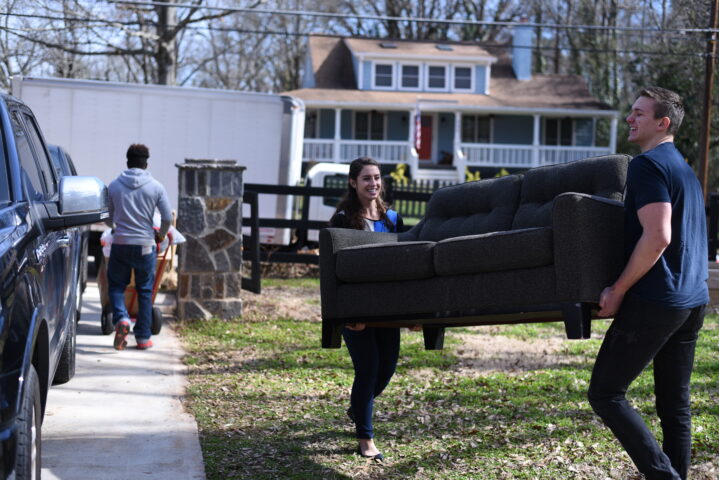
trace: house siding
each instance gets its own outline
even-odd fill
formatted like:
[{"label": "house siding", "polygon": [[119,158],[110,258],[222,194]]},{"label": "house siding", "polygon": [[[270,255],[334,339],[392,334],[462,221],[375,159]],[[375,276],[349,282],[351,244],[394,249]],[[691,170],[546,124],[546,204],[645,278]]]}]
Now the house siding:
[{"label": "house siding", "polygon": [[493,143],[504,144],[514,144],[531,145],[533,142],[533,116],[520,116],[496,115],[494,119]]},{"label": "house siding", "polygon": [[409,136],[408,124],[408,113],[400,111],[388,111],[386,118],[386,124],[387,140],[392,141],[401,141],[408,140]]},{"label": "house siding", "polygon": [[590,118],[576,118],[574,124],[574,144],[577,146],[593,146],[594,140],[594,121]]},{"label": "house siding", "polygon": [[363,61],[362,64],[362,76],[361,83],[359,89],[362,90],[368,90],[372,88],[372,61]]},{"label": "house siding", "polygon": [[479,66],[478,64],[475,68],[474,76],[475,74],[475,88],[474,93],[481,94],[487,94],[487,88],[486,81],[487,77],[486,73],[488,66]]},{"label": "house siding", "polygon": [[324,139],[330,139],[334,138],[335,132],[335,126],[334,111],[330,109],[322,109],[318,111],[319,131],[319,138]]},{"label": "house siding", "polygon": [[438,119],[437,152],[438,160],[443,157],[443,151],[452,154],[454,149],[453,147],[454,143],[454,127],[455,119],[453,114],[449,113],[440,113]]},{"label": "house siding", "polygon": [[341,139],[353,139],[353,110],[342,110],[341,115]]}]

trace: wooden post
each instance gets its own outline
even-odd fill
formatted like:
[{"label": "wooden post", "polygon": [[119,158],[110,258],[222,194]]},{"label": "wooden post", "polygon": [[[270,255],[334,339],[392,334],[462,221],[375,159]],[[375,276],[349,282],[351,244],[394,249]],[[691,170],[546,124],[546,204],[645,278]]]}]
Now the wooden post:
[{"label": "wooden post", "polygon": [[[711,111],[712,95],[714,79],[714,70],[716,50],[716,32],[712,31],[708,37],[705,64],[704,103],[702,118],[700,149],[700,165],[699,176],[706,202],[708,198],[708,179],[710,155],[711,119]],[[710,24],[709,28],[713,30],[717,30],[717,13],[719,0],[713,0],[712,5]]]}]

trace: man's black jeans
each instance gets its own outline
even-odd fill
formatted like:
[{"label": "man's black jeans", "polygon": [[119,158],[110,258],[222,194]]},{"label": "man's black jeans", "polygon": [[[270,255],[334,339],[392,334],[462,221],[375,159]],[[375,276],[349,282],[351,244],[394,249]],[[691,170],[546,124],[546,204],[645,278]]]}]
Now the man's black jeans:
[{"label": "man's black jeans", "polygon": [[[690,381],[698,332],[702,327],[706,306],[680,310],[673,310],[627,294],[606,335],[596,360],[588,393],[589,403],[615,435],[640,471],[648,480],[663,479],[686,479],[690,462],[691,442]],[[656,405],[663,433],[663,446],[660,448],[654,436],[640,416],[631,406],[625,396],[628,387],[653,359]]]}]

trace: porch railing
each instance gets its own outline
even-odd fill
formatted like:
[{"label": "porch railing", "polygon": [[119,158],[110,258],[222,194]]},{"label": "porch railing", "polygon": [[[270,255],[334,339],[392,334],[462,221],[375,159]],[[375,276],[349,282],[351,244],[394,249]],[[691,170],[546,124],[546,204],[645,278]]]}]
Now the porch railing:
[{"label": "porch railing", "polygon": [[379,141],[357,140],[344,140],[338,141],[331,139],[304,139],[303,160],[307,161],[330,162],[348,162],[358,157],[369,156],[381,163],[409,163],[411,144],[406,141]]},{"label": "porch railing", "polygon": [[609,147],[550,146],[542,145],[536,147],[532,145],[497,144],[474,144],[462,143],[460,147],[465,156],[464,162],[469,166],[509,167],[520,168],[531,168],[537,166],[562,163],[584,158],[611,153]]},{"label": "porch railing", "polygon": [[564,163],[585,158],[602,155],[606,155],[611,153],[609,147],[578,147],[556,146],[539,146],[539,165],[544,165]]},{"label": "porch railing", "polygon": [[[611,153],[609,147],[564,146],[501,144],[483,144],[461,143],[459,152],[455,152],[454,165],[464,170],[464,166],[475,167],[529,168],[545,165],[563,163],[583,158]],[[381,163],[407,163],[413,165],[417,162],[412,153],[412,146],[409,142],[401,141],[338,140],[331,139],[304,139],[303,160],[308,161],[345,163],[362,156],[369,156]]]}]

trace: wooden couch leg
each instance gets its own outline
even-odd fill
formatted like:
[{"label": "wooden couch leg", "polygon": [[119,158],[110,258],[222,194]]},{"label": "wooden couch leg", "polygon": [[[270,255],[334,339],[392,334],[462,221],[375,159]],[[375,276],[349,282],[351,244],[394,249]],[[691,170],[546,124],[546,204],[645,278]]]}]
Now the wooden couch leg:
[{"label": "wooden couch leg", "polygon": [[340,348],[341,344],[341,337],[342,325],[323,318],[322,321],[322,348]]},{"label": "wooden couch leg", "polygon": [[424,327],[423,331],[425,347],[426,350],[439,350],[443,349],[443,345],[445,329],[444,327]]},{"label": "wooden couch leg", "polygon": [[562,310],[566,334],[568,339],[586,339],[591,337],[591,305],[588,303],[566,303],[562,305]]}]

